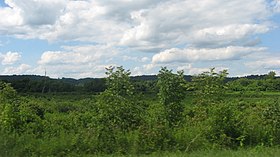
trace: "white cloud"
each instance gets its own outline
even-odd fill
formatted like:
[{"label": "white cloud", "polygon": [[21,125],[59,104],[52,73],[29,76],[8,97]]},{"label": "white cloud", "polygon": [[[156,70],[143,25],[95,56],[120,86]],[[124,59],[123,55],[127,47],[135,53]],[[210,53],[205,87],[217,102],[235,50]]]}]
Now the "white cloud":
[{"label": "white cloud", "polygon": [[160,66],[152,64],[145,64],[141,66],[137,66],[131,69],[131,72],[133,76],[146,75],[157,75],[158,69],[159,71]]},{"label": "white cloud", "polygon": [[279,13],[280,11],[280,0],[274,0],[274,11]]},{"label": "white cloud", "polygon": [[72,65],[91,64],[97,62],[106,58],[106,59],[110,59],[110,58],[115,56],[118,52],[119,51],[110,46],[106,45],[87,45],[85,46],[64,46],[65,51],[49,51],[45,52],[41,55],[41,59],[38,62],[38,64],[43,65]]},{"label": "white cloud", "polygon": [[16,74],[23,74],[28,72],[29,69],[30,71],[31,66],[26,64],[22,64],[16,67],[6,67],[4,70],[3,74],[9,75]]},{"label": "white cloud", "polygon": [[[193,35],[198,34],[204,31],[211,30],[210,34],[219,31],[224,30],[223,39],[237,39],[267,31],[270,28],[264,23],[271,13],[267,0],[255,0],[253,6],[251,0],[241,0],[229,1],[219,0],[211,1],[207,0],[193,1],[166,0],[162,1],[155,0],[131,1],[124,0],[114,1],[95,0],[81,1],[59,0],[43,0],[39,1],[29,0],[24,1],[18,0],[7,0],[6,2],[10,7],[0,8],[0,16],[9,18],[1,18],[0,23],[0,28],[1,32],[25,38],[37,38],[51,40],[74,40],[87,41],[101,43],[119,43],[139,50],[148,51],[153,51],[165,48],[169,48],[176,44],[187,44],[192,43]],[[236,28],[244,31],[231,31]],[[8,29],[13,26],[13,30]]]},{"label": "white cloud", "polygon": [[96,64],[92,63],[94,64],[81,65],[77,66],[78,65],[39,65],[39,66],[35,68],[30,70],[29,72],[34,74],[34,73],[42,75],[44,75],[45,69],[47,73],[47,76],[54,78],[68,77],[75,78],[80,79],[78,78],[93,77],[105,77],[105,67],[106,67],[110,66],[106,64]]},{"label": "white cloud", "polygon": [[46,67],[50,77],[73,77],[77,78],[84,77],[97,77],[104,76],[105,67],[114,64],[110,62],[113,58],[118,56],[119,50],[109,45],[85,45],[81,46],[64,46],[64,51],[48,51],[43,53],[38,63],[39,66],[33,71],[36,73],[42,73]]},{"label": "white cloud", "polygon": [[[274,27],[271,23],[271,17],[279,12],[280,0],[275,0],[273,5],[270,0],[236,0],[232,1],[216,0],[201,0],[197,1],[183,0],[143,0],[139,1],[133,0],[40,0],[5,0],[10,7],[0,7],[0,17],[5,17],[0,19],[0,35],[11,36],[18,38],[30,38],[47,40],[51,42],[67,45],[69,41],[78,42],[77,46],[66,46],[59,50],[45,51],[37,63],[38,67],[32,71],[41,73],[46,67],[52,76],[71,76],[75,77],[93,75],[92,70],[100,75],[104,70],[104,66],[112,64],[127,64],[122,61],[134,62],[141,65],[129,65],[138,74],[142,71],[152,73],[161,65],[173,63],[175,68],[181,68],[183,63],[195,66],[187,70],[191,73],[205,69],[203,66],[197,66],[194,62],[206,65],[201,61],[212,61],[239,60],[249,58],[264,50],[262,47],[257,47],[261,41],[258,35],[266,33]],[[1,63],[7,65],[17,62],[21,57],[15,54],[9,58],[0,57]],[[155,53],[153,57],[144,57],[153,55],[142,54],[137,52],[150,52]]]},{"label": "white cloud", "polygon": [[147,57],[134,57],[125,55],[125,56],[122,57],[123,61],[127,61],[142,62],[148,62],[150,59]]},{"label": "white cloud", "polygon": [[[254,24],[233,24],[229,25],[216,27],[212,27],[206,28],[199,30],[193,34],[191,42],[194,46],[201,47],[206,47],[214,45],[214,47],[218,47],[230,45],[242,45],[246,44],[252,40],[250,35],[265,33],[269,30],[268,26],[264,25]],[[253,45],[251,44],[251,46],[255,46]]]},{"label": "white cloud", "polygon": [[[211,39],[214,40],[211,44],[215,47],[227,44],[228,47],[233,42],[244,39],[256,34],[268,32],[270,26],[266,24],[265,19],[271,14],[265,0],[260,0],[254,1],[254,6],[250,0],[241,0],[229,1],[217,0],[213,1],[205,0],[200,1],[166,1],[168,2],[158,4],[156,8],[136,11],[131,13],[131,16],[134,21],[132,28],[126,31],[121,41],[121,44],[130,46],[142,50],[141,47],[151,47],[152,50],[156,44],[156,48],[163,49],[169,48],[175,45],[182,44],[194,44],[194,46],[200,46],[205,44],[205,40]],[[260,24],[254,22],[256,21],[264,21]],[[225,44],[224,41],[228,41]]]},{"label": "white cloud", "polygon": [[182,70],[186,73],[184,74],[193,75],[199,74],[206,71],[210,71],[209,70],[208,68],[198,68],[192,67],[192,66],[191,64],[187,64],[187,65],[177,67],[177,71],[180,71]]},{"label": "white cloud", "polygon": [[[0,13],[1,17],[5,17],[7,18],[2,18],[0,19],[1,29],[3,29],[9,26],[18,26],[22,25],[23,21],[20,14],[20,10],[16,8],[12,8],[14,7],[12,5],[10,9],[10,7],[6,7],[2,8],[0,6]],[[10,1],[5,1],[6,3]]]},{"label": "white cloud", "polygon": [[230,47],[211,49],[206,48],[200,49],[196,49],[192,48],[186,49],[182,49],[176,48],[168,49],[157,54],[153,56],[152,61],[155,64],[160,63],[181,62],[185,62],[206,61],[211,61],[232,60],[238,60],[247,55],[251,53],[264,51],[266,49],[264,48],[243,47],[239,47],[229,46]]},{"label": "white cloud", "polygon": [[1,54],[0,52],[0,60],[3,66],[4,65],[9,65],[13,64],[19,60],[20,60],[21,56],[21,54],[17,52],[8,52],[5,54]]},{"label": "white cloud", "polygon": [[31,25],[29,26],[44,25],[50,25],[54,24],[57,20],[57,19],[62,13],[67,1],[65,0],[39,0],[41,1],[33,0],[24,0],[26,1],[18,0],[6,0],[5,2],[11,7],[18,11],[20,14],[24,24]]},{"label": "white cloud", "polygon": [[268,57],[265,57],[261,59],[251,62],[246,63],[247,66],[253,69],[253,68],[255,69],[259,69],[276,70],[280,70],[280,59],[279,55],[278,57],[273,56],[275,57],[266,56]]},{"label": "white cloud", "polygon": [[[181,71],[182,70],[186,73],[184,74],[191,75],[195,75],[200,74],[204,72],[206,72],[210,70],[210,68],[214,68],[213,67],[207,68],[195,67],[194,68],[192,64],[185,64],[187,65],[179,66],[177,67],[177,71]],[[228,70],[230,68],[225,67],[221,67],[221,66],[219,67],[215,67],[214,71],[217,72],[224,70]]]}]

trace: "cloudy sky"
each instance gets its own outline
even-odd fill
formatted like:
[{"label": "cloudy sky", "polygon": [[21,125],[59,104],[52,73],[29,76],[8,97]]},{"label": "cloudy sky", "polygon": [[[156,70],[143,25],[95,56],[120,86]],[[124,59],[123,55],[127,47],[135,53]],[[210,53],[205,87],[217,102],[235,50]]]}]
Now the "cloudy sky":
[{"label": "cloudy sky", "polygon": [[213,67],[219,70],[228,69],[232,77],[251,74],[263,74],[273,70],[280,76],[280,0],[0,0],[0,74],[31,74],[44,75],[45,68],[49,77],[62,77],[82,78],[87,77],[104,77],[104,68],[111,65],[116,66],[123,65],[126,69],[130,69],[133,75],[152,74],[157,74],[161,66],[166,66],[174,70],[184,70],[186,74],[196,74]]}]

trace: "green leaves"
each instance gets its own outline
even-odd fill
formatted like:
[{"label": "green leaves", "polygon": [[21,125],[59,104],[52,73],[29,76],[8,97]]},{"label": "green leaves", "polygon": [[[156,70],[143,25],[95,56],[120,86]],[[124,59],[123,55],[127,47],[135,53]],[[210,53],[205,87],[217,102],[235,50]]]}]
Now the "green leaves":
[{"label": "green leaves", "polygon": [[172,126],[177,125],[177,124],[180,120],[184,109],[183,105],[181,103],[183,99],[184,99],[186,94],[185,91],[185,83],[183,71],[178,71],[177,74],[172,74],[172,70],[168,70],[165,66],[159,71],[158,78],[158,82],[157,84],[159,88],[159,92],[158,94],[160,102],[165,108],[165,110],[169,124]]},{"label": "green leaves", "polygon": [[96,135],[98,140],[98,147],[102,152],[111,153],[116,151],[120,145],[129,141],[129,139],[124,138],[118,139],[126,133],[130,133],[138,129],[141,123],[142,117],[141,117],[144,111],[142,105],[136,99],[135,95],[134,88],[130,80],[130,70],[124,70],[123,67],[108,67],[106,73],[108,76],[106,79],[107,89],[98,96],[97,101],[96,125],[95,126],[97,131]]},{"label": "green leaves", "polygon": [[184,86],[185,82],[184,78],[183,71],[180,71],[175,74],[172,73],[172,70],[169,70],[165,67],[163,67],[159,72],[158,77],[158,81],[157,85],[159,88],[159,92],[158,94],[160,101],[163,105],[167,105],[171,103],[179,103],[184,99],[185,95],[185,90]]},{"label": "green leaves", "polygon": [[0,81],[0,104],[4,102],[11,101],[16,97],[16,92],[11,86],[11,85]]},{"label": "green leaves", "polygon": [[131,82],[129,77],[131,73],[129,70],[125,70],[122,66],[118,67],[114,67],[110,66],[109,68],[106,68],[107,72],[105,74],[109,76],[106,79],[107,89],[117,95],[128,97],[133,95],[134,93],[134,88]]},{"label": "green leaves", "polygon": [[199,100],[207,100],[208,98],[212,100],[216,99],[220,97],[225,94],[225,89],[227,88],[225,83],[225,79],[228,74],[227,70],[224,70],[217,73],[213,70],[215,70],[215,68],[211,68],[210,71],[207,71],[202,73],[198,75],[193,77],[191,85],[193,89],[194,89],[196,94],[199,98]]},{"label": "green leaves", "polygon": [[141,106],[132,98],[135,98],[134,92],[134,88],[130,80],[130,71],[122,68],[124,67],[108,67],[106,74],[109,76],[106,78],[107,88],[104,92],[99,95],[97,104],[98,108],[98,112],[99,120],[104,122],[100,125],[111,125],[115,128],[120,128],[120,130],[128,130],[134,128],[138,125],[140,117],[139,116],[141,113]]},{"label": "green leaves", "polygon": [[15,124],[17,123],[18,116],[16,113],[18,109],[17,110],[17,105],[15,104],[16,96],[16,91],[8,84],[0,81],[0,129],[2,129],[9,132],[10,131],[11,131],[16,128]]}]

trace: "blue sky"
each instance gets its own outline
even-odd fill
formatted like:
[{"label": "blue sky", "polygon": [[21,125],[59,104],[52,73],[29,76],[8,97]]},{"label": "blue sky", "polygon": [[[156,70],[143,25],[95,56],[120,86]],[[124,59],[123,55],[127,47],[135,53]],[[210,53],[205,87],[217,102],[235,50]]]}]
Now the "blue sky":
[{"label": "blue sky", "polygon": [[38,1],[32,0],[0,0],[0,75],[25,74],[43,75],[46,68],[49,77],[65,77],[79,78],[88,77],[104,77],[105,67],[122,65],[127,69],[131,69],[132,75],[157,74],[162,65],[174,70],[184,70],[186,74],[197,74],[207,70],[215,66],[217,70],[228,69],[231,76],[242,76],[252,74],[264,74],[274,70],[280,76],[280,0],[234,0],[230,1],[220,0],[203,0],[199,1],[181,0],[143,0],[139,1],[121,0],[74,0],[42,0]]}]

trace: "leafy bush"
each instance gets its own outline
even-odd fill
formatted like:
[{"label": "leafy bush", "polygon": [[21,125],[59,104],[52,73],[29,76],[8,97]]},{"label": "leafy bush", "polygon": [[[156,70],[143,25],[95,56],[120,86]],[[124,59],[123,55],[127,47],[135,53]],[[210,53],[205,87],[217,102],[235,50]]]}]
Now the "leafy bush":
[{"label": "leafy bush", "polygon": [[179,124],[178,123],[182,120],[182,113],[184,110],[184,106],[182,105],[182,101],[185,97],[186,96],[185,87],[185,83],[183,71],[180,71],[175,74],[172,73],[172,70],[168,70],[165,66],[159,72],[158,76],[158,80],[157,84],[159,88],[159,92],[158,94],[160,102],[164,107],[165,109],[165,114],[167,119],[170,126],[174,126]]},{"label": "leafy bush", "polygon": [[192,80],[190,87],[196,94],[198,99],[197,100],[198,104],[206,105],[211,104],[216,102],[214,101],[218,101],[223,97],[225,93],[225,89],[227,88],[225,81],[225,79],[228,74],[227,70],[224,70],[217,73],[213,70],[215,70],[215,68],[211,68],[210,71],[207,71],[202,73],[198,75],[193,77]]}]

